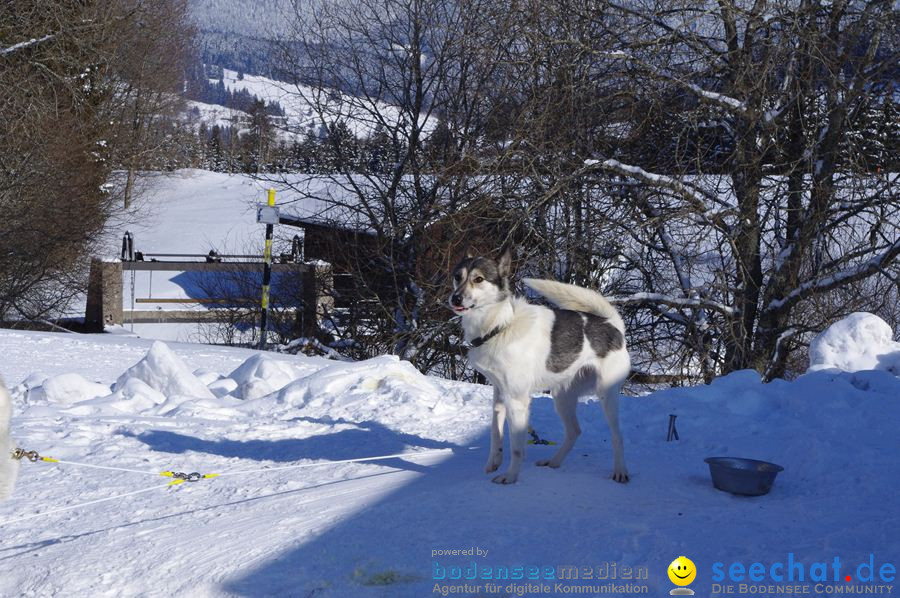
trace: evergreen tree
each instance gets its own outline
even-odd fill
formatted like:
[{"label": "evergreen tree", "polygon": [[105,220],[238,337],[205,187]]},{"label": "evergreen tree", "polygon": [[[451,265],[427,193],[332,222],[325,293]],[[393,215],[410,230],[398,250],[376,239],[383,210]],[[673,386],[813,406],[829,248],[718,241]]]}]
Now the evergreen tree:
[{"label": "evergreen tree", "polygon": [[245,164],[245,171],[258,173],[267,170],[272,150],[275,145],[275,132],[262,100],[255,99],[249,109],[250,121],[250,129],[245,138],[248,160]]}]

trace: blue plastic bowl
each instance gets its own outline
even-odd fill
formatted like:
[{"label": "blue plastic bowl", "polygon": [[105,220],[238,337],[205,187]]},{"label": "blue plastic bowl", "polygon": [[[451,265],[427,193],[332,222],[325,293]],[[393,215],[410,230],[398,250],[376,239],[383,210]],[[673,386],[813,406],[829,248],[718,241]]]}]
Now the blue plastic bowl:
[{"label": "blue plastic bowl", "polygon": [[713,484],[715,488],[737,495],[750,496],[766,495],[770,490],[778,473],[783,471],[783,467],[772,463],[752,459],[728,457],[711,457],[704,460],[709,466]]}]

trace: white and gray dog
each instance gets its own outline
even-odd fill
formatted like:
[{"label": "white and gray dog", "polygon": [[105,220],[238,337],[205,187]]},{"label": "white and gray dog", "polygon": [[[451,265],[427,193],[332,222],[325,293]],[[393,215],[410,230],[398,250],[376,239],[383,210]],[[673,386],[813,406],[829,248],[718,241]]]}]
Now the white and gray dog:
[{"label": "white and gray dog", "polygon": [[11,400],[1,377],[0,380],[0,500],[4,499],[11,495],[18,471],[19,462],[12,458],[13,445],[10,435],[10,423],[12,412]]},{"label": "white and gray dog", "polygon": [[624,483],[629,479],[624,460],[623,442],[618,421],[618,393],[630,371],[630,360],[624,337],[624,322],[614,307],[598,292],[550,280],[524,279],[526,285],[551,302],[556,308],[530,304],[511,293],[509,280],[512,254],[507,249],[498,260],[469,254],[453,270],[453,289],[449,303],[454,312],[460,315],[465,338],[470,346],[468,357],[470,364],[490,381],[494,389],[490,451],[485,472],[495,472],[502,463],[504,421],[508,419],[512,454],[508,471],[493,478],[495,483],[510,484],[517,481],[524,457],[532,393],[549,389],[565,430],[564,440],[552,458],[536,462],[540,466],[559,467],[581,433],[576,414],[578,397],[594,393],[601,402],[611,431],[614,456],[613,480]]}]

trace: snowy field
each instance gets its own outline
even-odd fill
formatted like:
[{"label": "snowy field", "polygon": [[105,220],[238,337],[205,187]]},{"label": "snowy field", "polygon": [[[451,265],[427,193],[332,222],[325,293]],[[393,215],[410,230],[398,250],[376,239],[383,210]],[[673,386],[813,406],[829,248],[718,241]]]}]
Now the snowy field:
[{"label": "snowy field", "polygon": [[[560,470],[527,466],[516,486],[496,486],[483,474],[491,390],[424,376],[391,356],[353,364],[200,345],[164,344],[122,335],[70,335],[0,331],[1,371],[13,395],[12,433],[19,446],[67,461],[135,470],[126,472],[47,463],[23,463],[13,497],[0,504],[0,596],[337,596],[424,597],[464,586],[465,581],[434,580],[435,575],[476,572],[473,596],[570,595],[573,588],[615,584],[577,595],[626,596],[629,584],[658,597],[673,589],[665,570],[679,554],[692,559],[698,570],[692,589],[700,596],[726,596],[729,567],[798,562],[807,576],[794,584],[809,596],[841,595],[849,588],[879,587],[882,595],[898,594],[897,585],[878,576],[900,565],[898,431],[900,427],[900,347],[872,316],[858,315],[821,336],[812,349],[815,370],[792,382],[761,383],[754,372],[737,372],[704,387],[667,390],[621,401],[630,484],[612,483],[609,435],[600,407],[591,401],[578,406],[584,434]],[[769,460],[785,466],[769,496],[735,497],[712,488],[703,458],[720,454]],[[615,579],[587,581],[483,581],[484,571],[531,567],[586,567]],[[562,431],[548,397],[533,403],[532,423],[543,438],[561,440]],[[161,471],[243,473],[169,487]],[[59,513],[19,520],[30,515],[149,488],[153,490]],[[680,441],[665,442],[669,414],[676,414]],[[400,453],[410,456],[370,462],[334,463],[342,460]],[[809,580],[817,563],[828,563],[828,583]],[[548,455],[554,447],[529,446],[529,462]],[[645,579],[623,580],[626,569],[646,572]],[[871,554],[876,581],[860,582],[866,575]],[[716,562],[726,570],[726,581],[715,582]],[[842,565],[837,583],[831,579],[835,556]],[[476,549],[474,557],[436,552]]]},{"label": "snowy field", "polygon": [[[288,184],[300,189],[302,194],[283,184],[255,179],[252,175],[221,173],[195,169],[182,169],[169,173],[149,172],[141,179],[144,193],[140,203],[110,226],[108,232],[110,240],[103,257],[117,259],[120,255],[122,235],[128,230],[134,234],[134,250],[152,254],[166,253],[205,254],[212,250],[219,253],[262,254],[265,226],[257,222],[256,205],[266,202],[268,188],[275,187],[277,204],[285,214],[301,218],[332,218],[333,205],[311,198],[317,195],[326,195],[325,188],[330,184],[329,177],[303,174],[284,175]],[[288,227],[276,227],[289,239],[298,229]]]}]

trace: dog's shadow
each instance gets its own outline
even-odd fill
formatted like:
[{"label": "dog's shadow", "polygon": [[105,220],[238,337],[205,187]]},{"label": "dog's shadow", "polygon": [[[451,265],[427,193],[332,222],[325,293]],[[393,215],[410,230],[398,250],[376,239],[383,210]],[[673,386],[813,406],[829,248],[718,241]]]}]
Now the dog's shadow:
[{"label": "dog's shadow", "polygon": [[[303,417],[292,420],[321,424],[340,424],[354,427],[335,432],[304,437],[273,440],[260,439],[236,440],[227,438],[210,440],[163,430],[150,430],[136,434],[127,430],[118,432],[122,436],[134,438],[155,451],[178,454],[193,452],[211,454],[229,458],[235,458],[282,463],[304,460],[329,460],[334,461],[406,452],[412,447],[423,449],[461,449],[459,445],[395,431],[377,422],[367,421],[357,423],[344,420],[325,420]],[[427,468],[406,460],[395,458],[378,462],[386,466],[423,473]]]}]

